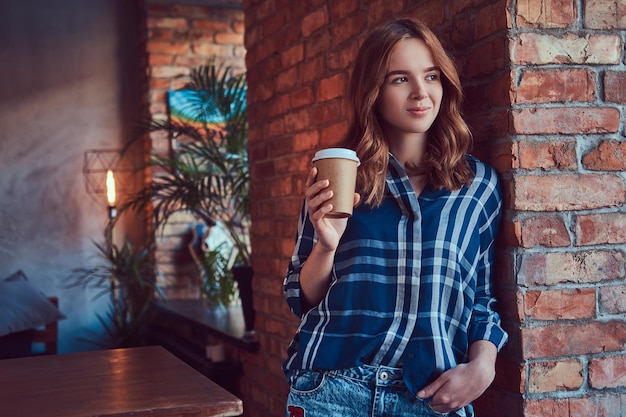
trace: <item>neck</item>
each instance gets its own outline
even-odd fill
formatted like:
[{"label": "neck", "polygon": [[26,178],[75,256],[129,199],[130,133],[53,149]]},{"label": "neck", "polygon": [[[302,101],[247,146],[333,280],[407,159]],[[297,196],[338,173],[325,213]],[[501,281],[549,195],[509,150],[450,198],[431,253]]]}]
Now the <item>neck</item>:
[{"label": "neck", "polygon": [[390,146],[390,151],[403,166],[408,166],[418,167],[422,165],[424,157],[426,145],[426,134],[409,135],[399,138],[395,138],[389,142]]}]

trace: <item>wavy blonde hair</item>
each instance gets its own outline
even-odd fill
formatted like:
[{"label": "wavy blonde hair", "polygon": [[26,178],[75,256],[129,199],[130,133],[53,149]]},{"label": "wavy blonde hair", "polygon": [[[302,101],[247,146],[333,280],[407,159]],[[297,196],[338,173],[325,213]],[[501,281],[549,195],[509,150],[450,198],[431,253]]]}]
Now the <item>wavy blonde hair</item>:
[{"label": "wavy blonde hair", "polygon": [[445,188],[450,191],[457,190],[469,183],[474,175],[465,157],[472,143],[472,135],[461,115],[461,107],[463,96],[461,84],[454,62],[445,50],[435,34],[424,23],[412,18],[401,18],[378,27],[364,40],[356,58],[348,91],[352,117],[344,145],[356,151],[361,161],[357,179],[357,192],[361,193],[363,203],[373,206],[380,206],[384,197],[386,172],[389,159],[389,144],[384,136],[375,106],[388,69],[390,57],[396,45],[403,39],[414,38],[423,40],[432,52],[435,63],[441,70],[441,77],[443,88],[443,96],[440,111],[428,133],[427,145],[424,160],[428,182],[437,189]]}]

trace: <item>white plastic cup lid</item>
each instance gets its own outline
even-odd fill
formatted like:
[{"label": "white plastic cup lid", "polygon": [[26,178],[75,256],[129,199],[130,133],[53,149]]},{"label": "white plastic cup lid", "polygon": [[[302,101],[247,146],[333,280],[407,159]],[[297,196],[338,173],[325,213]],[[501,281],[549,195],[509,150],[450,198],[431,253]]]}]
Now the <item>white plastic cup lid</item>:
[{"label": "white plastic cup lid", "polygon": [[360,165],[360,161],[355,151],[345,148],[328,148],[316,152],[315,156],[313,157],[312,162],[322,159],[333,158],[339,158],[352,160],[356,162],[358,167]]}]

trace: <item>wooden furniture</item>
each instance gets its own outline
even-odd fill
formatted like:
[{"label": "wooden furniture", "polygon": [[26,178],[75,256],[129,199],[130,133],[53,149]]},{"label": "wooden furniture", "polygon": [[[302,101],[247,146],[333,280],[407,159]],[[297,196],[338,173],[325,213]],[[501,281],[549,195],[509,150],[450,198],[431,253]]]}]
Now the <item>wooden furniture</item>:
[{"label": "wooden furniture", "polygon": [[245,326],[241,306],[233,306],[222,312],[213,312],[205,306],[201,300],[197,299],[173,299],[171,300],[159,300],[152,303],[153,309],[159,314],[171,318],[192,326],[196,331],[200,331],[206,333],[244,350],[251,352],[256,352],[259,348],[259,344],[257,340],[245,337]]},{"label": "wooden furniture", "polygon": [[[57,354],[58,334],[58,322],[55,321],[39,329],[34,329],[32,342],[34,346],[32,348],[32,354]],[[57,297],[47,297],[58,309],[59,304]],[[39,344],[43,347],[41,350],[36,349]]]},{"label": "wooden furniture", "polygon": [[[161,345],[195,369],[235,395],[240,395],[239,381],[243,374],[241,364],[238,357],[241,352],[256,352],[259,348],[259,341],[246,337],[242,310],[240,306],[233,306],[224,311],[216,312],[209,309],[198,299],[160,300],[152,302],[152,323],[149,330],[145,335],[146,343]],[[210,339],[213,344],[224,344],[227,352],[225,360],[221,362],[214,362],[206,356],[206,349]]]},{"label": "wooden furniture", "polygon": [[147,415],[160,417],[175,416],[195,417],[204,416],[237,416],[243,413],[242,401],[193,369],[160,346],[142,347],[1,360],[0,361],[0,416],[23,417],[39,416],[54,417],[90,417],[101,416],[114,417]]}]

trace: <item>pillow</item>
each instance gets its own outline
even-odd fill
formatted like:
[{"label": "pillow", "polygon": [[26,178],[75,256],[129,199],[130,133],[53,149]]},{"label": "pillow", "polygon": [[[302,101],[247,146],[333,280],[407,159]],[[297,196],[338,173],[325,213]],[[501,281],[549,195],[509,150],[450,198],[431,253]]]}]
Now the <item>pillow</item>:
[{"label": "pillow", "polygon": [[65,317],[49,299],[29,283],[24,273],[20,270],[5,279],[0,281],[0,336],[31,329],[51,323]]}]

